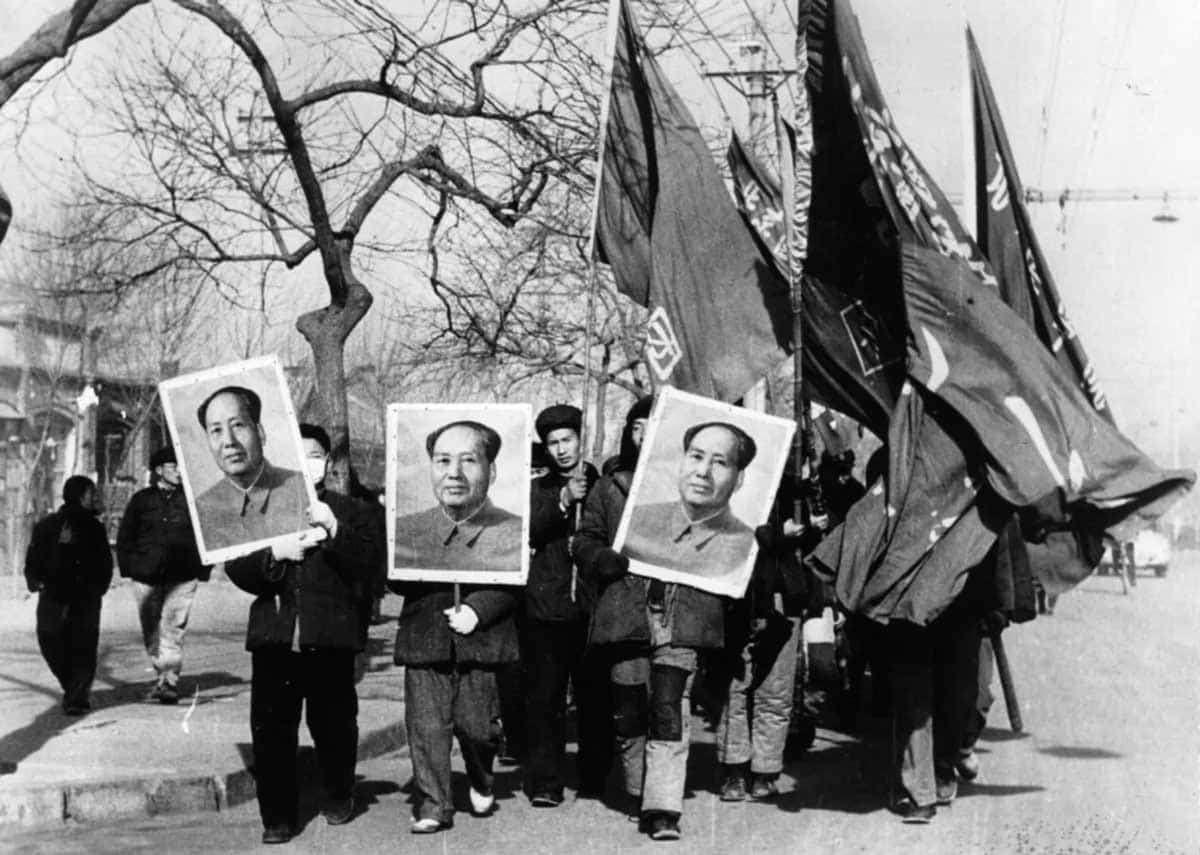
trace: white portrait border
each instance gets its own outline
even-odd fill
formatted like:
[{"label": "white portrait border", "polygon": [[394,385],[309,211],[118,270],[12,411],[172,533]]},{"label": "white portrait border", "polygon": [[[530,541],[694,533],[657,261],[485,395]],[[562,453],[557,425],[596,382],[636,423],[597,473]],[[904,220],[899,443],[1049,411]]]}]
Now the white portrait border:
[{"label": "white portrait border", "polygon": [[[793,420],[747,409],[714,399],[681,391],[669,385],[658,391],[641,446],[642,450],[653,448],[665,408],[670,404],[692,405],[717,416],[724,416],[733,420],[772,425],[787,431],[789,448],[794,439],[796,425]],[[629,557],[629,571],[635,575],[688,586],[714,594],[740,599],[745,596],[759,548],[756,538],[751,547],[747,561],[739,568],[718,578],[702,577]],[[616,552],[622,552],[636,505],[635,501],[649,467],[647,457],[640,455],[612,547]],[[780,483],[787,461],[787,455],[782,455],[772,464],[770,484],[773,490]],[[766,504],[768,512],[776,497],[774,493]]]},{"label": "white portrait border", "polygon": [[401,414],[406,412],[443,413],[456,419],[479,421],[486,424],[487,413],[501,413],[521,416],[524,429],[520,460],[526,483],[532,462],[531,451],[533,424],[532,404],[526,403],[470,402],[388,403],[386,414],[385,465],[385,501],[387,532],[387,579],[392,582],[490,584],[522,587],[527,583],[530,566],[529,536],[531,508],[530,490],[521,491],[521,570],[500,572],[435,568],[396,567],[395,560],[396,516],[398,464],[398,430]]},{"label": "white portrait border", "polygon": [[[176,430],[179,416],[189,417],[193,414],[176,414],[171,402],[171,393],[192,386],[208,383],[217,379],[235,380],[249,372],[266,368],[271,368],[282,391],[286,418],[290,429],[288,433],[298,460],[303,461],[305,455],[294,406],[281,364],[275,353],[235,363],[230,363],[164,380],[158,384],[158,390],[176,458],[184,483],[189,488],[184,491],[202,563],[206,565],[213,565],[235,559],[292,539],[298,534],[306,534],[313,531],[312,527],[306,526],[290,532],[266,538],[214,549],[207,549],[195,501],[195,492],[187,467],[187,457],[183,451],[180,431]],[[304,487],[310,510],[318,501],[313,484],[304,476]]]}]

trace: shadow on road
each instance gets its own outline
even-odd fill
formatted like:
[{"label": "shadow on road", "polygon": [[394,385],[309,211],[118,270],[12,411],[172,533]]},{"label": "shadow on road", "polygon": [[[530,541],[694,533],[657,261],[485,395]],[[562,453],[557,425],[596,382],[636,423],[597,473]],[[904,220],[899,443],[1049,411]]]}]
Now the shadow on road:
[{"label": "shadow on road", "polygon": [[1062,759],[1118,759],[1122,757],[1121,753],[1102,748],[1085,746],[1074,746],[1060,745],[1037,749],[1039,753]]},{"label": "shadow on road", "polygon": [[[5,680],[54,699],[52,705],[38,714],[27,725],[0,737],[0,775],[16,773],[21,763],[74,723],[78,723],[82,719],[65,715],[61,710],[60,701],[61,692],[6,674]],[[141,702],[150,684],[119,682],[102,666],[98,669],[97,682],[109,683],[109,688],[95,690],[90,694],[93,711]],[[185,677],[181,682],[183,693],[181,704],[188,704],[190,694],[199,688],[200,696],[197,703],[202,705],[216,699],[210,695],[214,689],[246,682],[242,677],[223,671],[213,671]]]},{"label": "shadow on road", "polygon": [[959,782],[959,798],[976,795],[987,796],[1012,796],[1044,791],[1046,788],[1038,785],[992,784],[973,782]]}]

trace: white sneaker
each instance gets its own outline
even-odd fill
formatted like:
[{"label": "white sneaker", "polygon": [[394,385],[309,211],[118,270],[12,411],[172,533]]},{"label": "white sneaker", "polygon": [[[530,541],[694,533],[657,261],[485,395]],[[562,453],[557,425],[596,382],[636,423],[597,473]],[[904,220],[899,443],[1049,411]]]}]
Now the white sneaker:
[{"label": "white sneaker", "polygon": [[442,824],[438,819],[431,817],[415,819],[411,822],[410,832],[416,834],[425,834],[434,833],[441,830]]},{"label": "white sneaker", "polygon": [[469,796],[472,814],[480,817],[489,815],[493,810],[495,803],[495,796],[491,794],[484,795],[473,788],[469,788]]}]

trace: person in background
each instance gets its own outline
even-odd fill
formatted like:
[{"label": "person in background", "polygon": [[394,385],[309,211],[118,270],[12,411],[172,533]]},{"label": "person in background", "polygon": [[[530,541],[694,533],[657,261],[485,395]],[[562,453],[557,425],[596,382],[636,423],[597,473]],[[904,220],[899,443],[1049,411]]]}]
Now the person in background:
[{"label": "person in background", "polygon": [[62,710],[68,715],[77,716],[90,710],[90,693],[96,670],[102,598],[112,579],[113,563],[105,529],[99,520],[95,483],[83,476],[72,476],[65,481],[62,492],[63,503],[58,510],[42,519],[35,525],[27,551],[24,569],[28,590],[39,594],[37,609],[37,638],[43,657],[63,690]]},{"label": "person in background", "polygon": [[147,700],[168,704],[178,703],[184,637],[199,581],[208,579],[208,569],[202,565],[174,451],[169,445],[155,452],[150,459],[151,484],[132,496],[123,514],[117,537],[117,557],[121,576],[131,579],[145,648],[156,673],[156,681],[147,694]]},{"label": "person in background", "polygon": [[226,571],[231,581],[256,597],[250,608],[246,646],[252,655],[251,726],[258,804],[264,829],[261,841],[268,844],[287,843],[296,832],[298,819],[297,745],[301,711],[303,706],[316,751],[324,802],[321,810],[329,826],[347,823],[356,815],[353,791],[358,743],[355,655],[364,649],[373,575],[379,572],[377,528],[368,511],[356,501],[324,487],[330,443],[327,433],[317,425],[301,424],[306,476],[315,485],[318,501],[310,512],[314,529],[287,538],[270,547],[226,563]]}]

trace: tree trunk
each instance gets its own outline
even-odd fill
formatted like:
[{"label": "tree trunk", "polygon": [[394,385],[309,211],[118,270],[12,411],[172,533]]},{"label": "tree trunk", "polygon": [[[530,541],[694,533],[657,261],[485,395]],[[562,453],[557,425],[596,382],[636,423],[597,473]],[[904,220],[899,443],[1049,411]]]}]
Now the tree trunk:
[{"label": "tree trunk", "polygon": [[328,431],[331,441],[331,466],[326,478],[326,485],[337,492],[349,493],[351,479],[349,448],[350,432],[344,354],[344,345],[349,335],[365,315],[374,300],[371,293],[353,274],[350,256],[352,246],[343,241],[339,246],[342,274],[346,283],[346,299],[343,305],[332,303],[322,309],[302,314],[295,325],[312,348],[315,370],[314,421]]}]

